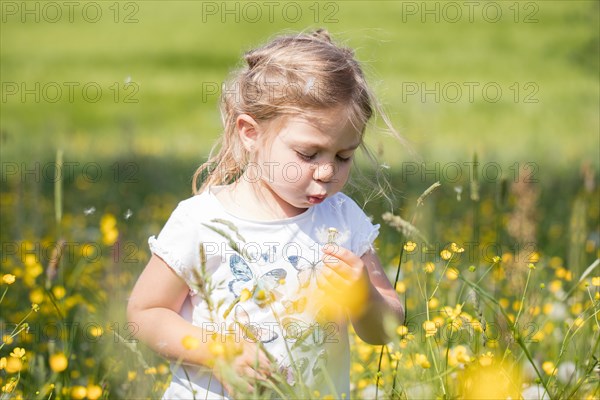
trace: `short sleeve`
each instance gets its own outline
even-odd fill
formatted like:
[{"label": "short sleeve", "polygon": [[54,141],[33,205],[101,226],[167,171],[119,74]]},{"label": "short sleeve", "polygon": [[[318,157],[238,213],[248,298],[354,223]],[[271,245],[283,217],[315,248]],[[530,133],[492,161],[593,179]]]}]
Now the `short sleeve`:
[{"label": "short sleeve", "polygon": [[187,283],[193,293],[196,293],[197,280],[195,277],[195,270],[199,263],[199,247],[200,243],[198,230],[185,206],[181,202],[171,215],[157,237],[151,236],[148,240],[149,247],[153,254],[157,255]]},{"label": "short sleeve", "polygon": [[373,243],[379,234],[380,224],[372,224],[371,220],[355,202],[347,196],[340,193],[340,200],[343,200],[344,219],[349,222],[352,234],[351,239],[351,250],[361,258],[368,250],[374,250]]},{"label": "short sleeve", "polygon": [[355,253],[361,257],[370,250],[374,250],[373,244],[379,233],[380,224],[374,225],[368,217],[363,213],[362,214],[363,218],[358,220],[358,227],[356,230],[357,234],[353,236],[353,246],[356,250]]}]

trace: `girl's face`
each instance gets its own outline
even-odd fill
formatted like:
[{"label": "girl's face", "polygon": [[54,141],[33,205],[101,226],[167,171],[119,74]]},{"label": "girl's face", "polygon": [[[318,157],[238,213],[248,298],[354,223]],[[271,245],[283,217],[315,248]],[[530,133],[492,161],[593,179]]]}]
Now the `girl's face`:
[{"label": "girl's face", "polygon": [[360,135],[348,119],[345,109],[337,108],[313,113],[311,117],[295,116],[288,117],[277,127],[278,131],[270,133],[274,135],[269,144],[258,151],[256,161],[260,170],[261,182],[272,199],[276,201],[286,216],[298,215],[311,206],[318,204],[341,190],[347,181],[355,151],[362,141]]}]

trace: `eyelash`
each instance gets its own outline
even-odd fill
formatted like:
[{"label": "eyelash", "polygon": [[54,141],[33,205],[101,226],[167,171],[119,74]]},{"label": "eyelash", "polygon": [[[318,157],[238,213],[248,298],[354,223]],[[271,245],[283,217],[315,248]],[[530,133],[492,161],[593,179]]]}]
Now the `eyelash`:
[{"label": "eyelash", "polygon": [[[306,155],[302,153],[298,152],[296,152],[299,158],[305,161],[312,161],[314,158],[316,154],[314,155]],[[337,160],[343,163],[348,162],[352,159],[352,156],[345,158],[338,156],[336,156]]]}]

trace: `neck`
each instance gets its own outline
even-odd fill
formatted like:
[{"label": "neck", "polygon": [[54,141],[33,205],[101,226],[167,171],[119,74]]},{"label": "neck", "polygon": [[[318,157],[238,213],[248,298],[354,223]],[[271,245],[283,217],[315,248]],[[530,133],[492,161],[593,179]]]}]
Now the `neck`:
[{"label": "neck", "polygon": [[228,204],[235,212],[235,214],[253,219],[268,220],[279,219],[293,217],[300,214],[306,210],[293,207],[282,199],[262,180],[257,181],[243,174],[237,182],[230,186]]}]

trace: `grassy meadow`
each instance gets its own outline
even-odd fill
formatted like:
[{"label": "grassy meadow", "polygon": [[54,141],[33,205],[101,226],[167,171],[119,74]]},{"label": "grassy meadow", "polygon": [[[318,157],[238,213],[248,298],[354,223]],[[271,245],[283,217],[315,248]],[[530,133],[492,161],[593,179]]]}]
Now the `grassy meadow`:
[{"label": "grassy meadow", "polygon": [[[379,160],[376,167],[358,158],[356,184],[347,190],[382,227],[376,243],[384,266],[406,308],[404,325],[389,327],[394,339],[388,346],[369,346],[352,335],[351,398],[446,399],[591,399],[600,397],[600,190],[597,182],[600,165],[599,1],[410,2],[406,1],[272,2],[118,1],[75,2],[1,1],[0,45],[0,158],[2,169],[0,192],[0,398],[72,399],[159,398],[169,381],[168,363],[131,338],[136,328],[125,321],[126,298],[149,257],[147,237],[158,233],[177,203],[191,195],[191,175],[208,153],[221,128],[218,104],[220,84],[240,62],[243,53],[277,34],[326,27],[335,40],[353,47],[392,123],[408,144],[403,144],[387,133],[380,118],[369,128],[366,141]],[[388,180],[387,200],[366,184],[382,176]],[[319,398],[321,393],[303,392],[305,397]]]}]

